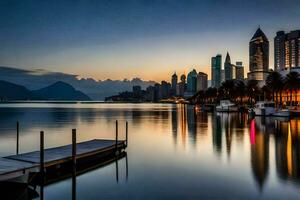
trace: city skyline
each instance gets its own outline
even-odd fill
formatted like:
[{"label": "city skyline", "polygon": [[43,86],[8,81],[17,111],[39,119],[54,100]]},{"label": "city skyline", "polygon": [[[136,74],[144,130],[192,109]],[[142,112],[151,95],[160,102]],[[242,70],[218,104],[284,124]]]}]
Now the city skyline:
[{"label": "city skyline", "polygon": [[[98,80],[111,79],[119,79],[139,77],[145,80],[152,80],[156,81],[169,80],[169,75],[175,71],[179,74],[186,74],[194,68],[208,74],[208,79],[211,79],[210,70],[210,58],[217,54],[221,54],[225,57],[227,51],[230,52],[231,59],[244,62],[245,74],[249,71],[248,43],[251,37],[260,24],[270,41],[270,68],[274,67],[274,39],[276,32],[281,30],[289,32],[300,28],[297,20],[300,16],[298,4],[294,1],[283,4],[279,1],[230,1],[226,2],[222,1],[210,1],[183,3],[179,1],[165,1],[150,3],[146,1],[129,1],[123,4],[118,1],[83,2],[63,1],[58,7],[48,2],[29,1],[26,3],[21,3],[17,1],[1,2],[1,21],[2,27],[0,33],[3,42],[1,47],[6,50],[0,52],[0,65],[25,69],[41,69],[76,74],[80,77],[90,77]],[[233,9],[237,10],[229,15],[227,9]]]}]

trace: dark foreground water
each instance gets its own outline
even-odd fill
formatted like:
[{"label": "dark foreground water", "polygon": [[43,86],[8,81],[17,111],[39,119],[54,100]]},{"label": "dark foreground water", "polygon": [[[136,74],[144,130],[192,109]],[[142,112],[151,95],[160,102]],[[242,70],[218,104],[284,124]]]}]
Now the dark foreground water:
[{"label": "dark foreground water", "polygon": [[[206,113],[197,112],[193,106],[188,106],[161,104],[10,104],[6,105],[0,104],[0,156],[7,156],[15,153],[16,134],[15,127],[16,120],[20,121],[20,153],[39,149],[39,130],[45,130],[46,147],[54,147],[71,143],[71,129],[75,127],[78,131],[78,141],[84,141],[96,138],[108,138],[113,139],[115,135],[115,120],[119,120],[120,128],[120,137],[124,137],[125,120],[129,121],[129,145],[127,151],[128,168],[126,170],[126,158],[119,160],[117,165],[113,163],[78,176],[76,182],[77,188],[76,195],[77,199],[222,199],[300,199],[300,118],[287,121],[271,118],[257,118],[251,121],[247,115]],[[72,178],[51,184],[45,187],[44,194],[44,199],[72,199]]]}]

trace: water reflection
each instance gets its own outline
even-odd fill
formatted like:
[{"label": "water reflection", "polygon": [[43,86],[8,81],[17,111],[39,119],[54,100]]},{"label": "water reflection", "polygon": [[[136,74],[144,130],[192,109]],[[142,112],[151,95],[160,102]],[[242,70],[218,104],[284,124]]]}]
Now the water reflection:
[{"label": "water reflection", "polygon": [[[108,104],[78,107],[69,107],[7,108],[0,108],[0,150],[2,157],[15,152],[16,121],[20,121],[20,152],[35,150],[35,143],[38,143],[38,133],[40,129],[44,130],[48,133],[46,142],[48,146],[55,146],[69,144],[71,139],[66,133],[70,132],[71,128],[77,128],[79,133],[79,141],[97,138],[114,138],[114,121],[117,119],[121,121],[129,121],[129,138],[130,144],[127,150],[131,160],[131,181],[121,181],[121,173],[128,178],[128,170],[125,175],[117,170],[120,164],[116,160],[104,174],[101,186],[103,190],[98,188],[92,191],[96,193],[104,193],[110,197],[105,191],[122,188],[128,192],[128,197],[146,197],[137,195],[135,191],[140,190],[149,195],[157,194],[153,198],[159,198],[159,191],[168,183],[171,188],[176,188],[170,194],[181,194],[188,190],[197,198],[200,190],[198,187],[205,188],[204,192],[216,194],[218,198],[228,197],[227,191],[238,186],[241,188],[241,193],[247,193],[249,198],[255,198],[265,194],[271,195],[276,192],[295,197],[300,183],[300,119],[285,120],[276,118],[265,117],[258,117],[250,120],[246,114],[230,113],[211,113],[199,112],[194,106],[186,105],[152,104],[135,104],[113,105]],[[83,182],[93,188],[100,178],[91,177]],[[84,188],[91,192],[84,184],[77,184],[77,196],[82,198]],[[291,195],[280,189],[290,185],[296,186]],[[107,183],[108,175],[112,172],[113,181]],[[124,127],[120,127],[120,133],[126,132]],[[119,196],[116,193],[114,197],[123,197],[121,191]]]}]

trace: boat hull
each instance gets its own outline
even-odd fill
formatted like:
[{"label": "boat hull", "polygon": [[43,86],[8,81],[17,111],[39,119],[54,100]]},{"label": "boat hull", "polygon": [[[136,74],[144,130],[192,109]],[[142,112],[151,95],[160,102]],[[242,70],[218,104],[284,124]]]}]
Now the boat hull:
[{"label": "boat hull", "polygon": [[217,106],[216,109],[217,112],[238,112],[238,107],[233,106],[229,107],[227,107]]}]

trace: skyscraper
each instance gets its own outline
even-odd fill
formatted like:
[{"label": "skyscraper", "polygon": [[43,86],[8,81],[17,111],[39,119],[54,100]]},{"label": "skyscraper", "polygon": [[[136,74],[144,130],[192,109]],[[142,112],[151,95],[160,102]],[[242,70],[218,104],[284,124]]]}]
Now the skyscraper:
[{"label": "skyscraper", "polygon": [[216,88],[220,87],[221,81],[221,67],[222,57],[219,53],[216,57],[212,57],[211,62],[211,69],[212,83],[212,87],[216,87]]},{"label": "skyscraper", "polygon": [[191,94],[194,94],[196,91],[197,77],[197,73],[195,69],[192,70],[192,71],[188,73],[187,80],[187,92]]},{"label": "skyscraper", "polygon": [[186,77],[183,73],[183,75],[181,75],[180,80],[181,81],[177,84],[176,95],[181,96],[183,96],[185,91],[186,85]]},{"label": "skyscraper", "polygon": [[240,80],[244,80],[244,67],[242,62],[236,62],[235,69],[235,79]]},{"label": "skyscraper", "polygon": [[274,68],[276,71],[280,71],[284,69],[285,67],[285,35],[284,31],[280,31],[276,33],[276,37],[274,39]]},{"label": "skyscraper", "polygon": [[208,81],[208,75],[202,72],[199,72],[197,75],[197,92],[199,91],[203,91],[207,89]]},{"label": "skyscraper", "polygon": [[225,76],[225,81],[228,80],[234,79],[233,78],[233,71],[230,57],[228,51],[227,53],[224,64]]},{"label": "skyscraper", "polygon": [[274,59],[275,69],[276,71],[280,71],[286,68],[288,69],[294,67],[300,67],[300,30],[296,30],[286,34],[284,33],[286,32],[282,31],[277,32],[276,36],[274,39]]},{"label": "skyscraper", "polygon": [[248,78],[250,79],[259,80],[265,80],[268,74],[269,68],[269,42],[266,36],[260,28],[259,27],[251,39],[249,43],[249,65],[250,71],[248,74]]},{"label": "skyscraper", "polygon": [[176,74],[176,71],[172,76],[171,83],[172,92],[171,90],[172,94],[172,95],[176,95],[176,90],[177,86],[178,78]]}]

